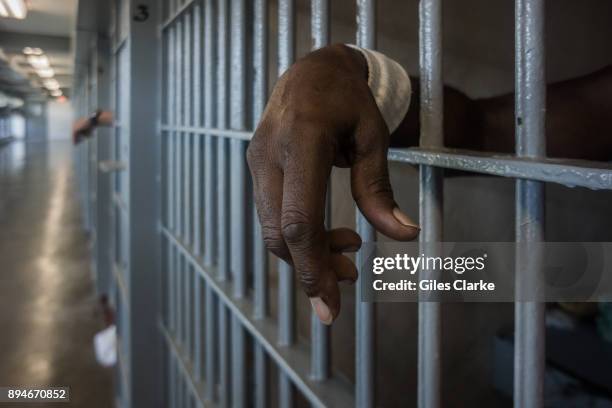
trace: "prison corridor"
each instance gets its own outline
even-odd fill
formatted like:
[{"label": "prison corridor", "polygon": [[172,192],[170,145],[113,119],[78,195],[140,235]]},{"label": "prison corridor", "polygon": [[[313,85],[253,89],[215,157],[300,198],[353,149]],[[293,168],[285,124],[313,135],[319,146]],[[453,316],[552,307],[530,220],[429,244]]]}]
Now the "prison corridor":
[{"label": "prison corridor", "polygon": [[112,370],[103,368],[96,362],[92,340],[94,334],[102,328],[103,323],[91,278],[89,240],[81,224],[81,215],[74,182],[73,149],[69,141],[14,142],[0,147],[0,330],[0,348],[2,352],[0,367],[0,385],[5,386],[71,386],[71,406],[98,408],[112,406]]}]

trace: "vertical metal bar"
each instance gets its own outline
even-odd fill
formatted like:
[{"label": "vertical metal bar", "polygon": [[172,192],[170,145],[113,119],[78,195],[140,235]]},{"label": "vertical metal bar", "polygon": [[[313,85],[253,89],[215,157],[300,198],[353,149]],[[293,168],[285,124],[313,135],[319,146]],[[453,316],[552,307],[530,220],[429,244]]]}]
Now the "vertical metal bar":
[{"label": "vertical metal bar", "polygon": [[[366,303],[361,300],[361,285],[357,282],[356,289],[356,354],[355,358],[356,386],[356,407],[373,407],[375,403],[375,387],[374,378],[375,366],[374,329],[375,310],[374,303]],[[376,4],[374,0],[357,0],[357,21],[358,25],[357,32],[357,44],[361,47],[371,49],[376,48]],[[362,214],[357,209],[356,220],[357,232],[361,235],[363,242],[373,242],[377,239],[375,231]],[[362,249],[357,255],[357,265],[362,265],[364,261],[364,254]]]},{"label": "vertical metal bar", "polygon": [[293,386],[288,376],[282,372],[282,369],[280,369],[279,378],[279,400],[278,404],[280,408],[288,408],[293,407],[295,402],[294,395],[294,391]]},{"label": "vertical metal bar", "polygon": [[[227,139],[220,137],[217,141],[217,157],[218,171],[217,178],[218,192],[217,190],[218,203],[217,207],[218,213],[218,268],[219,278],[223,281],[228,278],[230,264],[229,259],[229,218],[227,212],[228,189],[227,146]],[[227,128],[228,123],[227,106],[227,71],[228,67],[227,56],[227,47],[229,43],[228,32],[228,0],[219,0],[218,7],[218,34],[217,38],[218,42],[217,47],[218,62],[217,69],[217,127],[223,129]]]},{"label": "vertical metal bar", "polygon": [[181,372],[178,366],[179,362],[176,363],[177,367],[177,377],[178,399],[178,404],[177,402],[178,407],[183,408],[184,408],[185,402],[185,389]]},{"label": "vertical metal bar", "polygon": [[[191,74],[192,41],[191,34],[191,13],[187,12],[184,17],[183,22],[183,76],[182,80],[183,92],[183,126],[191,126],[191,90],[193,86]],[[183,147],[184,151],[183,156],[183,209],[184,213],[183,218],[183,237],[184,241],[188,246],[192,244],[191,231],[192,227],[191,222],[191,190],[192,182],[191,178],[192,170],[191,160],[192,146],[192,134],[185,132],[183,138],[184,142]]]},{"label": "vertical metal bar", "polygon": [[[278,302],[279,318],[279,344],[286,346],[293,344],[295,336],[295,323],[294,274],[291,266],[283,261],[279,261],[279,287],[278,294],[279,298]],[[279,14],[278,18],[279,38],[279,65],[278,72],[279,76],[288,69],[295,59],[295,0],[279,0]]]},{"label": "vertical metal bar", "polygon": [[172,243],[169,242],[168,245],[168,272],[169,282],[168,289],[169,293],[168,297],[169,313],[169,328],[173,335],[176,333],[177,327],[176,317],[175,298],[176,273],[175,272],[175,249]]},{"label": "vertical metal bar", "polygon": [[[218,193],[218,228],[218,271],[220,280],[227,280],[229,272],[229,218],[227,213],[228,189],[227,142],[225,138],[218,138],[217,143],[217,156],[218,172],[217,177]],[[227,106],[227,71],[228,67],[227,54],[227,48],[229,44],[228,29],[228,0],[219,0],[218,4],[217,49],[218,60],[217,69],[217,128],[227,128],[228,123]],[[228,332],[228,310],[219,302],[218,312],[219,352],[219,402],[221,407],[227,407],[229,403],[229,368],[228,363],[229,357],[227,336]]]},{"label": "vertical metal bar", "polygon": [[[253,54],[254,72],[253,107],[253,129],[257,126],[265,105],[267,97],[267,79],[268,69],[267,60],[268,56],[267,41],[268,12],[267,0],[254,0],[254,35]],[[255,206],[252,204],[253,218],[253,232],[254,240],[253,244],[254,260],[253,268],[254,278],[254,318],[263,320],[268,314],[268,271],[267,253],[263,240],[261,226],[258,220]],[[254,340],[254,379],[255,383],[254,398],[254,407],[259,408],[265,408],[269,406],[268,393],[268,363],[266,354],[262,345]]]},{"label": "vertical metal bar", "polygon": [[[285,346],[293,345],[295,338],[295,290],[294,273],[290,265],[280,259],[279,267],[278,308],[279,332],[279,344]],[[278,60],[278,75],[281,76],[291,65],[295,59],[295,0],[279,0],[278,9],[278,49],[279,53]],[[279,406],[284,407],[292,407],[294,400],[293,389],[287,374],[279,369]]]},{"label": "vertical metal bar", "polygon": [[[268,56],[267,43],[267,0],[255,0],[254,5],[254,76],[253,125],[254,129],[257,125],[266,103],[268,82],[267,79],[267,60]],[[267,252],[262,237],[261,227],[254,207],[253,205],[254,233],[254,296],[255,318],[262,318],[266,316],[268,311]]]},{"label": "vertical metal bar", "polygon": [[204,283],[196,270],[194,270],[194,290],[193,313],[194,313],[193,320],[193,352],[194,376],[195,380],[199,382],[202,378],[202,331],[203,327],[202,310],[202,286]]},{"label": "vertical metal bar", "polygon": [[[201,24],[202,8],[198,2],[193,7],[193,28],[192,35],[193,47],[191,51],[193,55],[192,62],[192,97],[193,108],[192,113],[192,123],[194,127],[200,127],[202,124],[202,83],[201,78],[203,61],[202,58],[202,48],[201,37],[202,29]],[[202,256],[202,184],[203,180],[202,173],[202,136],[194,133],[193,148],[193,165],[192,167],[193,179],[192,187],[193,191],[193,224],[192,228],[193,236],[193,248],[195,256]]]},{"label": "vertical metal bar", "polygon": [[330,41],[330,22],[329,18],[330,10],[330,0],[311,0],[311,28],[313,49],[317,49],[328,45]]},{"label": "vertical metal bar", "polygon": [[184,278],[185,274],[184,265],[186,261],[183,254],[179,250],[177,258],[177,275],[176,295],[175,297],[177,304],[176,310],[177,314],[177,321],[178,325],[177,330],[177,340],[183,347],[185,338],[184,336],[185,330],[185,323],[184,316],[185,318],[184,307],[185,305],[183,293],[184,283]]},{"label": "vertical metal bar", "polygon": [[[172,231],[175,227],[175,192],[176,180],[174,175],[175,171],[175,144],[176,136],[174,131],[168,131],[166,138],[168,145],[168,150],[167,155],[168,159],[167,168],[168,173],[167,180],[167,204],[168,208],[167,215],[168,229]],[[166,63],[168,72],[167,81],[167,94],[169,100],[167,106],[167,118],[168,124],[175,125],[175,100],[174,102],[175,94],[175,65],[173,61],[175,53],[175,31],[174,27],[170,27],[167,34],[168,38],[167,44],[168,52]],[[168,276],[169,280],[168,291],[169,321],[169,328],[173,336],[176,332],[177,326],[176,320],[175,297],[175,249],[172,243],[168,242]],[[175,389],[171,386],[171,401],[175,402]],[[172,369],[172,364],[170,364],[172,376],[170,381],[173,382],[174,371]]]},{"label": "vertical metal bar", "polygon": [[[204,238],[206,247],[204,253],[204,264],[209,267],[215,262],[217,249],[216,222],[216,208],[215,195],[216,187],[216,178],[213,173],[216,166],[216,151],[217,145],[215,136],[205,135],[205,158],[204,165],[205,181],[204,185],[205,191]],[[204,12],[205,23],[204,28],[204,105],[204,123],[205,127],[212,128],[214,124],[214,91],[213,87],[214,81],[214,17],[214,6],[212,0],[206,0]]]},{"label": "vertical metal bar", "polygon": [[[231,210],[231,237],[232,247],[231,254],[234,285],[234,297],[241,298],[246,295],[246,215],[245,211],[246,193],[246,177],[245,142],[238,139],[231,139],[231,146]],[[246,130],[246,25],[245,0],[231,0],[231,71],[230,75],[231,93],[231,128],[237,130]]]},{"label": "vertical metal bar", "polygon": [[168,369],[169,373],[168,384],[168,389],[170,408],[176,407],[176,396],[175,379],[174,360],[174,356],[172,352],[168,350]]},{"label": "vertical metal bar", "polygon": [[[424,147],[437,147],[443,145],[443,94],[442,71],[442,9],[441,0],[421,0],[419,9],[420,71],[420,85],[421,91],[420,118],[421,126],[420,145]],[[434,301],[421,301],[419,305],[418,372],[418,406],[422,408],[432,408],[439,407],[441,394],[440,379],[441,320],[439,303]],[[420,239],[425,252],[435,251],[431,243],[441,241],[443,225],[443,169],[420,165],[420,221],[422,228]],[[425,255],[434,256],[433,252]],[[432,271],[433,276],[438,272]]]},{"label": "vertical metal bar", "polygon": [[[187,12],[184,17],[183,22],[184,26],[183,37],[183,126],[191,126],[191,89],[193,85],[192,81],[191,72],[192,39],[191,34],[191,13]],[[184,213],[183,220],[183,237],[184,241],[188,246],[192,244],[191,231],[191,192],[192,181],[191,177],[192,171],[191,159],[192,151],[192,134],[186,132],[183,137],[184,142],[183,169],[183,209]],[[193,306],[192,297],[192,287],[191,280],[193,272],[193,268],[187,259],[185,259],[184,278],[184,290],[183,297],[184,301],[185,325],[184,329],[185,349],[187,359],[192,358],[192,335],[193,323],[191,319],[191,310]]]},{"label": "vertical metal bar", "polygon": [[232,334],[232,351],[231,355],[232,361],[232,407],[236,408],[247,407],[247,402],[246,368],[246,355],[245,351],[246,339],[245,331],[238,317],[233,314],[232,319],[231,336]]},{"label": "vertical metal bar", "polygon": [[[205,177],[204,192],[205,211],[204,240],[205,244],[204,257],[204,264],[208,266],[214,263],[216,256],[216,232],[215,228],[216,222],[216,205],[215,201],[216,179],[213,174],[216,164],[216,142],[214,137],[210,135],[205,135],[205,167],[204,171]],[[204,116],[204,123],[206,127],[213,127],[214,113],[214,66],[214,16],[215,10],[213,0],[206,0],[204,4]],[[205,333],[206,338],[205,347],[205,375],[206,381],[205,398],[209,401],[214,401],[216,381],[215,363],[217,358],[216,319],[216,308],[217,300],[211,286],[207,284],[205,291],[205,311],[206,317],[205,322],[206,326]]]},{"label": "vertical metal bar", "polygon": [[[267,0],[255,0],[253,8],[254,28],[253,61],[255,72],[253,94],[253,129],[257,126],[266,103],[268,88],[268,8]],[[257,211],[253,205],[253,234],[254,238],[253,247],[253,278],[255,310],[254,314],[256,319],[264,319],[268,314],[268,258],[262,235],[261,226],[257,217]],[[255,390],[255,408],[265,408],[269,405],[268,396],[268,363],[266,354],[262,345],[254,340]]]},{"label": "vertical metal bar", "polygon": [[[197,2],[193,7],[193,29],[192,34],[193,47],[192,51],[193,55],[192,63],[193,75],[192,79],[193,95],[193,126],[198,127],[202,125],[201,80],[202,54],[201,49],[201,5]],[[193,248],[196,256],[201,255],[201,224],[202,202],[201,192],[202,174],[201,156],[202,152],[202,135],[194,135],[193,149]],[[202,287],[205,283],[194,269],[194,302],[193,306],[194,314],[194,343],[193,347],[194,379],[199,382],[202,378],[202,332],[203,328],[202,309]]]},{"label": "vertical metal bar", "polygon": [[[316,314],[313,310],[311,313],[311,379],[318,381],[324,380],[329,377],[330,367],[329,355],[330,339],[330,330],[328,326],[321,323]],[[313,49],[321,48],[329,44],[330,32],[330,24],[329,20],[330,6],[329,0],[312,0],[311,5],[311,28]],[[331,196],[330,183],[328,183],[328,192],[326,204],[326,229],[331,229]]]},{"label": "vertical metal bar", "polygon": [[[175,72],[175,125],[180,126],[184,124],[182,105],[183,101],[182,97],[183,77],[183,27],[182,20],[180,19],[175,22],[176,27],[175,38],[176,43],[175,54],[175,61],[176,65]],[[176,131],[177,143],[175,150],[176,157],[175,161],[176,169],[175,177],[176,177],[175,203],[176,215],[175,232],[177,237],[183,237],[183,203],[181,198],[183,197],[182,188],[183,188],[182,159],[183,152],[182,148],[184,140],[182,132]]]},{"label": "vertical metal bar", "polygon": [[[516,49],[516,155],[527,157],[541,157],[546,155],[545,134],[546,83],[545,72],[545,47],[544,42],[545,0],[516,0],[515,5],[516,29],[515,33]],[[545,348],[544,303],[532,301],[517,301],[515,306],[514,404],[515,407],[535,408],[544,406],[543,394],[545,363]],[[536,246],[530,246],[523,243],[543,241],[544,237],[544,186],[542,182],[518,179],[516,183],[516,239],[518,243],[516,266],[516,280],[517,300],[521,293],[534,290],[538,287],[542,274],[542,251]]]},{"label": "vertical metal bar", "polygon": [[263,346],[255,341],[254,352],[254,380],[255,384],[254,397],[254,406],[257,408],[265,408],[269,406],[268,392],[267,389],[269,370],[268,369],[268,360],[264,350]]},{"label": "vertical metal bar", "polygon": [[212,287],[208,284],[206,284],[205,295],[205,312],[206,316],[205,321],[206,326],[205,331],[206,340],[205,343],[205,375],[206,383],[205,396],[206,400],[211,401],[215,400],[215,387],[216,383],[215,372],[216,350],[216,340],[215,336],[216,322],[216,299]]},{"label": "vertical metal bar", "polygon": [[[168,131],[167,135],[168,149],[167,155],[168,159],[168,163],[167,172],[168,170],[167,183],[168,188],[167,195],[167,225],[168,229],[172,231],[175,223],[174,216],[174,191],[175,187],[174,170],[174,155],[175,135],[173,131]],[[174,28],[170,27],[167,34],[168,35],[167,48],[168,53],[167,58],[168,71],[167,82],[167,94],[169,100],[167,104],[167,120],[169,125],[174,125],[174,78],[175,74],[173,61],[174,51]]]},{"label": "vertical metal bar", "polygon": [[219,313],[218,319],[219,343],[219,405],[222,407],[228,407],[230,401],[229,390],[229,366],[228,362],[229,358],[228,341],[228,311],[219,300],[218,314]]},{"label": "vertical metal bar", "polygon": [[184,287],[183,294],[185,321],[184,333],[185,343],[185,353],[187,358],[193,358],[192,349],[192,335],[193,331],[192,310],[194,304],[192,299],[193,287],[192,279],[195,275],[194,269],[188,259],[185,259],[184,264],[184,282],[183,280]]},{"label": "vertical metal bar", "polygon": [[[239,298],[245,297],[247,288],[246,275],[246,213],[245,209],[246,199],[246,167],[245,154],[246,142],[234,138],[231,142],[231,169],[232,173],[231,190],[231,239],[232,245],[231,256],[232,262],[234,297]],[[231,128],[243,131],[246,127],[246,7],[245,0],[232,0],[231,5],[231,99]],[[246,377],[245,332],[237,316],[232,316],[232,406],[238,408],[246,406]]]}]

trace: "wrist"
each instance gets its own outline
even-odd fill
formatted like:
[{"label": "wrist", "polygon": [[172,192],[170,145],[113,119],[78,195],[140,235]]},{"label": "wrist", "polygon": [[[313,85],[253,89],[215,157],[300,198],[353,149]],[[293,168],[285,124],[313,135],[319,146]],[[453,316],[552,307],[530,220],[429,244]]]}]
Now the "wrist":
[{"label": "wrist", "polygon": [[97,127],[99,124],[100,115],[102,114],[102,110],[99,109],[90,115],[89,120],[89,126],[92,127]]}]

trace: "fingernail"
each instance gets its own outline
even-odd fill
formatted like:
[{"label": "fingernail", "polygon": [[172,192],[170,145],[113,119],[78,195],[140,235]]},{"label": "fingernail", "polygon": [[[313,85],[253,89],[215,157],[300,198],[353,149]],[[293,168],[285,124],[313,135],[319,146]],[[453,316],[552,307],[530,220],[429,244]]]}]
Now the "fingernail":
[{"label": "fingernail", "polygon": [[420,227],[413,221],[404,213],[397,207],[396,206],[393,210],[393,214],[397,221],[401,223],[403,225],[408,227],[415,228],[420,230]]},{"label": "fingernail", "polygon": [[314,311],[322,323],[330,326],[333,320],[333,317],[329,308],[325,303],[320,297],[309,298]]}]

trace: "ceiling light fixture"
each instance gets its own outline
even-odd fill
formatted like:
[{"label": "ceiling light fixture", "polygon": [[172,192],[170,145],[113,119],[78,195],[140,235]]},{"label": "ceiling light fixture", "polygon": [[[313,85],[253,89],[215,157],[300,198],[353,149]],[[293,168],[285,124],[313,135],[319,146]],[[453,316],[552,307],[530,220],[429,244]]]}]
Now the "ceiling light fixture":
[{"label": "ceiling light fixture", "polygon": [[58,90],[53,90],[50,92],[51,96],[55,97],[59,97],[62,96],[63,93],[62,92],[60,89],[56,89]]},{"label": "ceiling light fixture", "polygon": [[24,19],[27,14],[27,7],[24,0],[0,0],[1,5],[0,9],[4,9],[7,15],[1,11],[0,10],[0,14],[4,17],[10,17],[18,19]]},{"label": "ceiling light fixture", "polygon": [[[42,49],[40,48],[25,47],[22,52],[26,55],[42,55],[43,53]],[[2,0],[0,0],[1,3]]]},{"label": "ceiling light fixture", "polygon": [[0,0],[0,17],[9,17],[9,13],[6,7],[2,1],[3,0]]},{"label": "ceiling light fixture", "polygon": [[56,90],[57,90],[61,87],[56,79],[47,79],[43,81],[43,83],[44,87],[51,91]]},{"label": "ceiling light fixture", "polygon": [[45,55],[28,55],[26,58],[29,64],[36,70],[48,68],[50,66],[48,57]]},{"label": "ceiling light fixture", "polygon": [[49,67],[50,68],[43,68],[36,70],[37,75],[41,78],[52,78],[54,75],[55,74],[53,69]]}]

